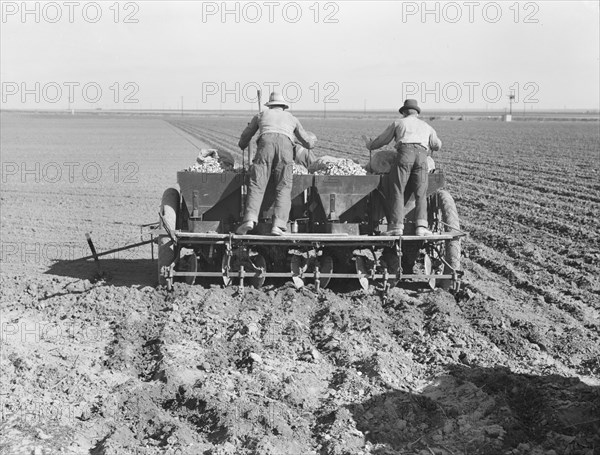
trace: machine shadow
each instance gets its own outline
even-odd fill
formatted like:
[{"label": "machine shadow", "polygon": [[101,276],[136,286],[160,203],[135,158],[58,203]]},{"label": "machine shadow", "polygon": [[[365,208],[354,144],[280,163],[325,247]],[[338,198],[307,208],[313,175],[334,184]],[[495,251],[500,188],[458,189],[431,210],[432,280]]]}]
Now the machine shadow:
[{"label": "machine shadow", "polygon": [[375,396],[362,403],[345,407],[354,417],[357,427],[371,443],[382,445],[370,453],[383,455],[392,450],[404,453],[435,449],[432,453],[504,454],[522,444],[541,445],[547,450],[553,449],[558,453],[597,453],[600,443],[600,387],[585,384],[578,378],[555,375],[541,376],[511,373],[507,367],[488,368],[448,365],[446,374],[438,378],[419,394],[395,390]]},{"label": "machine shadow", "polygon": [[64,260],[58,261],[52,264],[45,274],[94,281],[100,279],[104,279],[109,285],[130,287],[133,286],[151,286],[153,287],[157,285],[157,262],[150,259],[101,259],[98,266],[93,260],[83,261],[74,261]]}]

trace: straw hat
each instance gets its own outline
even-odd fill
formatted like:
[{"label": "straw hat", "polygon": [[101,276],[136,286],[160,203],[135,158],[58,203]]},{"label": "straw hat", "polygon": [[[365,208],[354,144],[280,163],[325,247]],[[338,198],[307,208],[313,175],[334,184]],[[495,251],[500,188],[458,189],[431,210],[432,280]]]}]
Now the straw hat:
[{"label": "straw hat", "polygon": [[274,106],[280,106],[284,108],[285,109],[289,108],[289,106],[283,97],[281,93],[277,92],[273,92],[270,94],[269,101],[264,105],[269,107]]}]

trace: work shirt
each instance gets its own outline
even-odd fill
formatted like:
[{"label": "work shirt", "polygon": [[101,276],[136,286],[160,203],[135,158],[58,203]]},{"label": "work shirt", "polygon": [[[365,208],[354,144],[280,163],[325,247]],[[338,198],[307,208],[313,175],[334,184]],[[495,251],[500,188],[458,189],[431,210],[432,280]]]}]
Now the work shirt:
[{"label": "work shirt", "polygon": [[247,147],[255,133],[259,130],[259,137],[268,133],[275,133],[282,134],[288,137],[293,144],[296,138],[300,144],[309,149],[313,148],[315,144],[308,135],[298,120],[290,113],[280,108],[271,108],[253,117],[250,123],[243,131],[238,144],[242,150]]},{"label": "work shirt", "polygon": [[415,115],[409,115],[393,122],[377,138],[373,139],[368,150],[374,150],[382,147],[388,144],[395,138],[395,148],[398,149],[401,144],[418,144],[433,151],[438,151],[441,147],[441,141],[438,137],[434,129],[428,124],[420,119]]}]

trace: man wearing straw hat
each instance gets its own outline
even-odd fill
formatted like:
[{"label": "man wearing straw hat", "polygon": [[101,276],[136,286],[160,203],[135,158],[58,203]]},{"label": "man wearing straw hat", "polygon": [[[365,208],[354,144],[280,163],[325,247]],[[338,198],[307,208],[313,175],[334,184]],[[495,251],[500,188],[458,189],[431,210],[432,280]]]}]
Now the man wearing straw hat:
[{"label": "man wearing straw hat", "polygon": [[266,105],[269,109],[256,115],[242,133],[238,145],[243,150],[247,147],[255,133],[259,130],[258,147],[251,168],[245,211],[243,222],[237,229],[236,234],[244,235],[256,226],[260,209],[268,182],[271,174],[275,180],[276,194],[271,235],[280,235],[285,234],[291,205],[291,194],[293,178],[294,148],[295,139],[307,149],[312,149],[316,143],[316,137],[312,134],[306,132],[298,120],[290,113],[286,111],[289,107],[281,94],[273,91]]},{"label": "man wearing straw hat", "polygon": [[428,124],[417,117],[421,111],[416,100],[412,99],[407,99],[399,110],[403,117],[389,125],[384,132],[374,139],[370,140],[364,137],[367,149],[374,150],[382,147],[390,143],[394,139],[397,152],[396,162],[390,171],[391,194],[390,209],[391,214],[386,235],[402,235],[404,228],[404,209],[405,191],[408,185],[410,191],[415,193],[416,235],[424,236],[433,234],[428,229],[426,192],[428,185],[428,166],[427,162],[428,150],[436,151],[441,148],[441,143],[434,129]]}]

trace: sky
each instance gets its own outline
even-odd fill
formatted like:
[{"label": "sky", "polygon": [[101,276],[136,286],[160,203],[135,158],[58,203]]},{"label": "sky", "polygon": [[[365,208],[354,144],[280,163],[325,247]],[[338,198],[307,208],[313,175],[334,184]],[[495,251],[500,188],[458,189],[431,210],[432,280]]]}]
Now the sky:
[{"label": "sky", "polygon": [[425,109],[502,110],[509,108],[509,95],[515,95],[513,107],[516,111],[548,109],[600,109],[600,13],[598,1],[467,1],[463,2],[383,1],[281,1],[243,2],[155,1],[1,2],[0,51],[1,108],[12,109],[257,109],[257,89],[261,90],[263,104],[273,88],[283,93],[294,109],[329,110],[396,110],[406,98],[415,98]]}]

